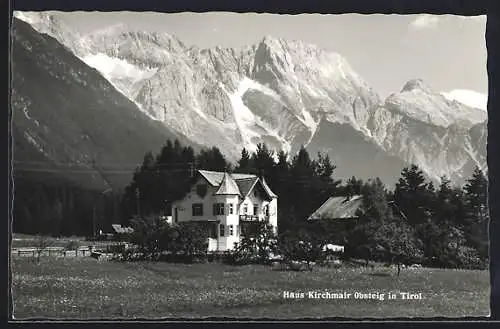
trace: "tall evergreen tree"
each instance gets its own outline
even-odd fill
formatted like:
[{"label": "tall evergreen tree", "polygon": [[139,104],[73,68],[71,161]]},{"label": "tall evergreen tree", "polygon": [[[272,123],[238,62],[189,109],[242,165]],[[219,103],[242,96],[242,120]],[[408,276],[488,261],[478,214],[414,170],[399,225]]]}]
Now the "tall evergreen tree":
[{"label": "tall evergreen tree", "polygon": [[386,198],[385,187],[380,179],[370,180],[364,185],[362,190],[363,200],[361,208],[357,213],[358,218],[353,230],[349,232],[347,240],[347,255],[364,258],[367,262],[374,257],[379,247],[383,245],[380,240],[380,235],[378,231],[384,226],[384,224],[392,219],[392,213]]},{"label": "tall evergreen tree", "polygon": [[488,182],[486,177],[480,168],[476,167],[470,179],[469,179],[464,187],[466,209],[467,213],[466,218],[466,225],[467,239],[470,245],[475,248],[483,259],[488,258],[488,235],[487,237],[489,216],[488,207]]},{"label": "tall evergreen tree", "polygon": [[255,170],[252,163],[251,156],[247,149],[243,148],[241,152],[241,156],[235,169],[235,172],[242,173],[253,173]]},{"label": "tall evergreen tree", "polygon": [[217,147],[213,147],[208,149],[204,149],[196,156],[198,170],[199,169],[215,171],[220,171],[222,172],[231,170],[231,166],[224,156]]},{"label": "tall evergreen tree", "polygon": [[410,224],[415,225],[425,222],[429,218],[428,213],[430,211],[432,199],[432,189],[429,189],[429,185],[426,181],[424,174],[416,165],[413,165],[409,168],[404,168],[394,190],[394,200],[399,208],[404,212],[407,217]]},{"label": "tall evergreen tree", "polygon": [[486,178],[484,174],[480,168],[476,167],[473,173],[471,178],[469,179],[464,187],[466,194],[466,200],[470,210],[472,216],[476,218],[477,220],[482,221],[486,218],[488,214],[487,207],[487,201],[488,197],[487,193],[488,187],[488,183]]},{"label": "tall evergreen tree", "polygon": [[305,148],[301,147],[297,155],[293,157],[291,165],[291,181],[290,192],[291,212],[295,215],[297,219],[303,221],[308,217],[314,208],[313,204],[312,183],[314,176],[314,164]]},{"label": "tall evergreen tree", "polygon": [[272,176],[275,163],[274,162],[274,152],[268,149],[265,143],[258,143],[256,152],[252,155],[252,161],[256,169],[259,176],[263,176],[265,177]]},{"label": "tall evergreen tree", "polygon": [[353,176],[347,180],[344,187],[343,188],[343,194],[346,196],[350,197],[356,195],[361,195],[364,184],[363,180],[359,179],[358,179],[354,176]]}]

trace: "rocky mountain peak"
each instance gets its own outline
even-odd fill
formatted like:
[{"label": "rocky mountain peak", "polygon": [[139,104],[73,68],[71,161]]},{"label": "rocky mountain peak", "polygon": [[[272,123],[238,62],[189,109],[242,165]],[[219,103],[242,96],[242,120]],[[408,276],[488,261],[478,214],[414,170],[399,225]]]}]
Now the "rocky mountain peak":
[{"label": "rocky mountain peak", "polygon": [[[468,173],[469,163],[484,163],[484,125],[486,112],[449,101],[442,95],[434,91],[421,79],[408,80],[399,93],[393,94],[382,102],[377,94],[339,53],[300,41],[266,36],[253,44],[239,49],[220,47],[201,49],[195,46],[189,48],[169,33],[139,31],[123,23],[79,39],[76,35],[60,38],[61,32],[47,32],[70,48],[74,44],[84,46],[82,60],[96,69],[119,90],[151,117],[161,121],[168,128],[187,136],[193,141],[205,146],[217,145],[232,160],[237,159],[243,146],[253,150],[257,143],[264,141],[272,148],[295,152],[300,145],[328,151],[346,176],[356,175],[370,177],[390,173],[397,176],[399,169],[388,169],[389,162],[418,164],[426,172],[437,177],[445,173],[450,176]],[[381,158],[378,170],[367,165],[353,170],[352,163],[368,164],[366,154],[386,154]],[[359,158],[352,158],[354,144],[359,147]],[[467,132],[473,125],[477,125],[470,137]]]},{"label": "rocky mountain peak", "polygon": [[416,90],[420,90],[426,93],[432,93],[432,91],[430,87],[421,79],[412,79],[407,82],[406,83],[401,90],[401,93],[406,92],[410,92]]},{"label": "rocky mountain peak", "polygon": [[60,20],[56,16],[56,12],[49,11],[41,12],[26,12],[14,11],[13,16],[16,18],[26,22],[34,27],[39,26],[45,26],[47,27],[51,25],[60,25]]}]

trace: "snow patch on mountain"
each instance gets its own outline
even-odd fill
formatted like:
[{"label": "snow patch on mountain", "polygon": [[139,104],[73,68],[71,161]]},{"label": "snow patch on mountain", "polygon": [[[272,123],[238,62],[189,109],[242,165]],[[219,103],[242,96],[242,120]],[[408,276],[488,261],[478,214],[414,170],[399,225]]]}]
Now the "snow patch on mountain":
[{"label": "snow patch on mountain", "polygon": [[232,107],[233,113],[235,120],[240,132],[244,145],[244,147],[254,152],[257,149],[256,144],[251,142],[252,137],[258,137],[259,135],[252,131],[251,127],[255,125],[256,121],[255,115],[251,111],[244,103],[242,98],[244,94],[249,88],[251,84],[251,80],[245,77],[239,84],[236,90],[232,93],[228,91],[222,83],[219,83],[220,88],[227,94],[230,100]]},{"label": "snow patch on mountain", "polygon": [[32,25],[36,24],[40,22],[40,16],[31,14],[29,12],[13,11],[13,17],[17,18],[31,25]]},{"label": "snow patch on mountain", "polygon": [[318,124],[307,110],[303,109],[301,115],[302,113],[302,118],[299,117],[299,120],[307,126],[312,133],[313,133],[316,131]]},{"label": "snow patch on mountain", "polygon": [[84,56],[83,58],[79,57],[84,63],[100,72],[105,79],[118,91],[127,97],[131,101],[145,114],[151,119],[157,121],[162,121],[162,119],[153,115],[148,111],[138,102],[131,97],[129,91],[125,90],[122,85],[116,82],[121,81],[128,80],[128,83],[134,83],[151,77],[156,73],[157,69],[155,68],[145,68],[143,69],[135,65],[131,64],[127,60],[112,57],[101,53]]},{"label": "snow patch on mountain", "polygon": [[488,95],[471,90],[460,89],[456,89],[448,92],[440,92],[444,97],[450,101],[456,101],[470,107],[477,108],[486,111],[487,109],[487,105]]},{"label": "snow patch on mountain", "polygon": [[279,96],[272,90],[245,76],[239,83],[236,90],[232,93],[228,91],[226,87],[220,81],[219,84],[220,88],[227,94],[230,100],[234,117],[243,141],[244,147],[251,151],[256,151],[258,142],[255,141],[259,141],[264,133],[275,138],[280,141],[284,150],[288,152],[291,148],[290,143],[282,137],[265,122],[251,111],[245,104],[243,100],[243,97],[246,92],[251,89],[258,90],[271,96],[274,97],[281,102]]},{"label": "snow patch on mountain", "polygon": [[127,78],[134,82],[135,82],[152,77],[156,72],[158,68],[147,68],[143,69],[136,66],[123,59],[111,57],[102,53],[86,55],[82,60],[88,65],[96,69],[108,80],[122,79]]},{"label": "snow patch on mountain", "polygon": [[280,95],[278,94],[272,89],[253,80],[247,77],[243,77],[245,78],[241,81],[241,83],[240,87],[246,88],[242,95],[248,90],[251,89],[257,90],[271,97],[280,103],[284,105],[284,103]]},{"label": "snow patch on mountain", "polygon": [[194,101],[194,105],[193,110],[198,114],[204,119],[206,120],[208,119],[204,112],[202,111],[201,107],[197,98],[194,98],[193,101]]}]

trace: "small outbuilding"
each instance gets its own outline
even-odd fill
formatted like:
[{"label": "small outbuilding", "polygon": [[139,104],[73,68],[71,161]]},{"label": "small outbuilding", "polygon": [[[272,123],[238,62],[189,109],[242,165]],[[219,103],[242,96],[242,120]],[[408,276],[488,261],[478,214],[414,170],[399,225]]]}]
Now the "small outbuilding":
[{"label": "small outbuilding", "polygon": [[358,210],[361,210],[363,199],[361,195],[354,195],[356,196],[348,197],[343,196],[337,197],[331,197],[327,200],[314,212],[309,216],[308,220],[324,219],[333,220],[341,220],[358,219]]},{"label": "small outbuilding", "polygon": [[111,225],[116,235],[117,234],[129,234],[134,232],[133,228],[129,227],[123,227],[119,224],[113,224]]}]

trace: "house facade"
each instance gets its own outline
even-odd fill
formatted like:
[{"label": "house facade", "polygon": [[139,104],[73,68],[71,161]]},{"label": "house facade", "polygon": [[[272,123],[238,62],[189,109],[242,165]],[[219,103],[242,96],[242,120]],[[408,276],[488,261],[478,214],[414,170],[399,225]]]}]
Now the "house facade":
[{"label": "house facade", "polygon": [[209,243],[208,251],[224,251],[234,249],[234,242],[239,242],[244,235],[250,234],[258,222],[267,221],[273,226],[273,230],[277,233],[277,195],[272,192],[264,179],[250,174],[232,174],[221,172],[198,170],[195,183],[185,197],[172,203],[172,223],[191,222],[199,222],[207,226]]}]

